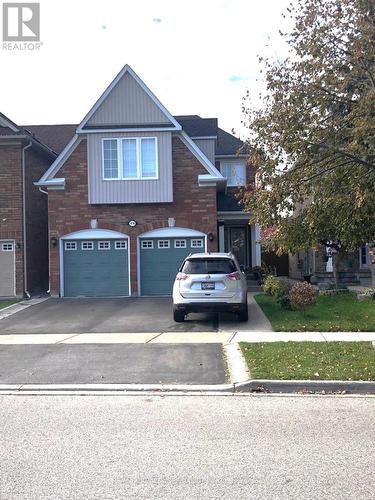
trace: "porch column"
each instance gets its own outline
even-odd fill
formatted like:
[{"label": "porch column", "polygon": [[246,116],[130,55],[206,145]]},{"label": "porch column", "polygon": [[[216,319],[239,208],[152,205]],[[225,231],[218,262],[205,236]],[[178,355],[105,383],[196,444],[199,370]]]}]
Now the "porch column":
[{"label": "porch column", "polygon": [[252,267],[259,266],[261,266],[261,245],[259,244],[260,236],[260,229],[258,225],[256,224],[252,224],[251,227],[251,238],[252,260]]},{"label": "porch column", "polygon": [[224,229],[224,224],[220,224],[220,221],[219,223],[219,252],[225,252],[225,246]]}]

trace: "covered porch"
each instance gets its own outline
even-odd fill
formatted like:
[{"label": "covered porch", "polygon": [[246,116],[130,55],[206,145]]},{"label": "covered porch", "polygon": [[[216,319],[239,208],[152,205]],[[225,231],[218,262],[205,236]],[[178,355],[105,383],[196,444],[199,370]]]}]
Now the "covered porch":
[{"label": "covered porch", "polygon": [[251,218],[249,214],[241,211],[222,211],[218,213],[218,250],[221,252],[232,252],[236,257],[241,267],[246,270],[256,266],[261,266],[261,247],[259,243],[260,235],[259,225],[251,224]]}]

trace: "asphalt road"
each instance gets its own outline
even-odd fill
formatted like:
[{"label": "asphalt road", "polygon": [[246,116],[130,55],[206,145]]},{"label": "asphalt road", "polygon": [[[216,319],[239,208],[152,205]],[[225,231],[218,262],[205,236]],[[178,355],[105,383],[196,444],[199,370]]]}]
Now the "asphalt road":
[{"label": "asphalt road", "polygon": [[339,499],[372,500],[375,496],[375,399],[340,397],[274,397],[264,396],[228,397],[92,396],[87,397],[71,396],[50,397],[2,396],[0,400],[0,498],[5,500],[76,499],[250,499]]},{"label": "asphalt road", "polygon": [[0,384],[166,384],[221,384],[227,382],[226,367],[223,357],[222,345],[218,344],[101,344],[61,345],[16,345],[0,346]]}]

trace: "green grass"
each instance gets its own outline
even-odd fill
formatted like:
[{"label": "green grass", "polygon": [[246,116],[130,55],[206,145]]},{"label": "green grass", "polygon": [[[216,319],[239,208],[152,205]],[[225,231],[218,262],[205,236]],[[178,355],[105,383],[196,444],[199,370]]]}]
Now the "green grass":
[{"label": "green grass", "polygon": [[318,296],[316,304],[306,309],[305,313],[283,309],[272,297],[264,294],[256,295],[255,299],[271,322],[274,331],[375,331],[375,301],[358,301],[354,293],[334,295],[322,295]]},{"label": "green grass", "polygon": [[18,299],[12,299],[10,300],[0,300],[0,309],[2,309],[11,305],[18,302]]},{"label": "green grass", "polygon": [[284,380],[288,379],[303,380],[375,380],[375,350],[370,342],[276,342],[274,343],[240,343],[241,348],[247,362],[252,378],[261,379],[279,379]]}]

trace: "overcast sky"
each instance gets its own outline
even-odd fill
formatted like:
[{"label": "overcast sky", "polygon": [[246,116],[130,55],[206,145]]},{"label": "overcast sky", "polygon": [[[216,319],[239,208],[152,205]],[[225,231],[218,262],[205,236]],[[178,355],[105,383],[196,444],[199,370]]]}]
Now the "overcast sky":
[{"label": "overcast sky", "polygon": [[267,54],[279,59],[286,53],[278,35],[278,29],[283,26],[282,13],[290,0],[45,0],[41,0],[41,40],[43,44],[39,52],[10,52],[0,49],[1,76],[0,85],[2,100],[0,110],[18,124],[78,123],[124,65],[128,63],[145,82],[172,114],[198,114],[203,117],[218,117],[220,126],[229,131],[233,128],[239,133],[241,118],[241,99],[247,88],[255,98],[260,88],[257,54]]}]

